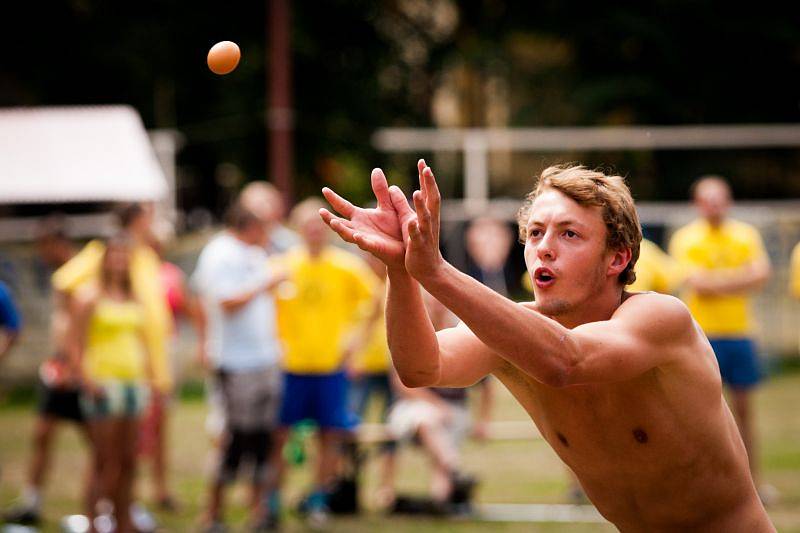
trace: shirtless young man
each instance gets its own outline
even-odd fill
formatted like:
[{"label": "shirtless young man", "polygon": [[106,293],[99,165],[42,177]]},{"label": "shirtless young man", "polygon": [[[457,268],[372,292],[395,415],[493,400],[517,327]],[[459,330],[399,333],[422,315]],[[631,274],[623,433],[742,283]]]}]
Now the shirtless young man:
[{"label": "shirtless young man", "polygon": [[[322,192],[342,218],[321,209],[321,217],[344,239],[377,256],[387,265],[389,280],[387,328],[394,365],[406,386],[466,386],[493,372],[526,409],[544,437],[577,475],[589,498],[607,519],[623,531],[774,531],[753,486],[744,446],[730,412],[723,399],[719,371],[710,345],[683,304],[673,297],[652,293],[631,294],[623,289],[633,280],[641,233],[633,201],[623,179],[576,167],[552,167],[544,171],[519,215],[527,268],[532,278],[536,302],[517,305],[452,267],[442,258],[438,246],[440,195],[432,172],[421,159],[419,165],[421,190],[413,192],[413,212],[399,187],[389,187],[380,169],[372,172],[372,187],[379,204],[373,210],[356,207],[327,188]],[[419,289],[420,284],[462,319],[460,326],[435,333],[425,311]]]}]

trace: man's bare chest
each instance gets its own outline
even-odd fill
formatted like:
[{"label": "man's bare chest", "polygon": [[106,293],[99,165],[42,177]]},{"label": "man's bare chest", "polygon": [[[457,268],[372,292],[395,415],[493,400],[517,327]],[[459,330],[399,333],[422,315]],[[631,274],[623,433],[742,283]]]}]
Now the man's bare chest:
[{"label": "man's bare chest", "polygon": [[646,376],[635,382],[610,386],[582,386],[557,389],[543,385],[526,376],[512,375],[499,376],[511,392],[527,411],[543,436],[559,455],[573,468],[583,468],[600,473],[612,462],[618,470],[626,464],[640,473],[650,465],[657,471],[654,462],[663,463],[664,454],[668,454],[680,461],[683,456],[688,462],[692,447],[688,443],[678,415],[655,379]]}]

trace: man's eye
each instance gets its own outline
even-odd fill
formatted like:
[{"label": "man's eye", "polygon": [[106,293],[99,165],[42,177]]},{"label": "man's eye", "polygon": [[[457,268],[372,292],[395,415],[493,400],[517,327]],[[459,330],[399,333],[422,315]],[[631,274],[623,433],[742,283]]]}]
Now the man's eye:
[{"label": "man's eye", "polygon": [[541,231],[537,229],[530,230],[529,235],[529,236],[534,237],[538,237],[541,233]]},{"label": "man's eye", "polygon": [[567,230],[565,233],[566,236],[570,238],[573,238],[577,236],[577,235],[574,231],[570,230]]}]

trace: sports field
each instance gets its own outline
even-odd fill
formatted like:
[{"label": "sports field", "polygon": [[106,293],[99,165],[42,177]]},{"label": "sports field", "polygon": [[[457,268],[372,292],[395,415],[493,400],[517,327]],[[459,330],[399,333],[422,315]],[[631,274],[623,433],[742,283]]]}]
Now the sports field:
[{"label": "sports field", "polygon": [[[542,440],[516,440],[466,444],[465,469],[482,479],[477,495],[478,503],[565,503],[566,481],[564,470],[554,453]],[[780,531],[800,531],[800,411],[795,403],[800,385],[800,373],[772,378],[757,396],[757,409],[762,440],[761,455],[765,478],[781,492],[781,500],[768,511]],[[164,531],[195,531],[205,495],[205,470],[209,449],[209,441],[204,431],[205,404],[199,400],[185,400],[175,404],[171,430],[173,483],[182,506],[176,514],[157,514]],[[417,531],[553,531],[566,532],[613,531],[612,526],[593,524],[563,524],[495,523],[387,517],[372,510],[356,518],[333,519],[329,531],[390,531],[394,533]],[[44,531],[57,531],[58,517],[80,511],[80,485],[86,462],[85,448],[75,430],[65,429],[59,436],[46,498]],[[23,482],[32,420],[32,406],[8,406],[0,409],[0,456],[1,460],[0,503],[6,507],[18,494]],[[427,481],[427,462],[416,450],[407,449],[402,452],[397,485],[400,492],[424,493]],[[498,386],[495,420],[524,420],[525,415],[505,390]],[[244,530],[244,490],[236,490],[230,496],[227,517],[232,531]],[[294,502],[308,484],[307,468],[293,468],[286,495],[287,502]],[[370,499],[376,485],[377,463],[368,464],[361,486],[362,499],[368,507],[375,508]],[[293,513],[287,513],[284,531],[304,531],[303,524]],[[149,486],[144,482],[140,491],[147,502]]]}]

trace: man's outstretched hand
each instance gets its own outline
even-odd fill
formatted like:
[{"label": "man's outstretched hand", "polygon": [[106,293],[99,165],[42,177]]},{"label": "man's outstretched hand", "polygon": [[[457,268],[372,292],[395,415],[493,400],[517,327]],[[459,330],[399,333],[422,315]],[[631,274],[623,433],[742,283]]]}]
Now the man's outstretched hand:
[{"label": "man's outstretched hand", "polygon": [[414,211],[401,191],[397,186],[389,187],[383,172],[379,169],[373,170],[371,178],[372,188],[378,203],[377,208],[365,209],[355,206],[328,188],[323,189],[324,196],[341,217],[337,217],[324,208],[320,210],[321,217],[342,239],[355,244],[379,258],[390,268],[403,268],[418,279],[432,274],[444,263],[439,249],[440,211],[440,194],[432,171],[421,158],[418,163],[420,189],[413,193]]},{"label": "man's outstretched hand", "polygon": [[[408,217],[404,227],[409,236],[406,247],[405,266],[408,272],[419,281],[423,282],[426,277],[435,275],[444,263],[439,247],[440,221],[440,209],[441,199],[437,184],[431,168],[427,166],[424,160],[419,160],[418,165],[420,189],[414,192],[412,197],[416,214],[412,217]],[[402,209],[410,209],[405,201],[404,206],[397,211],[402,213]]]},{"label": "man's outstretched hand", "polygon": [[[407,234],[403,229],[410,218],[415,217],[400,189],[395,186],[389,187],[383,172],[379,169],[373,169],[371,177],[371,185],[377,201],[377,207],[365,209],[354,205],[327,187],[322,190],[324,196],[340,217],[334,215],[326,209],[320,209],[320,216],[343,240],[355,244],[364,250],[373,254],[391,268],[404,268],[405,247],[404,240]],[[405,207],[404,217],[400,217],[395,205],[401,208]]]}]

